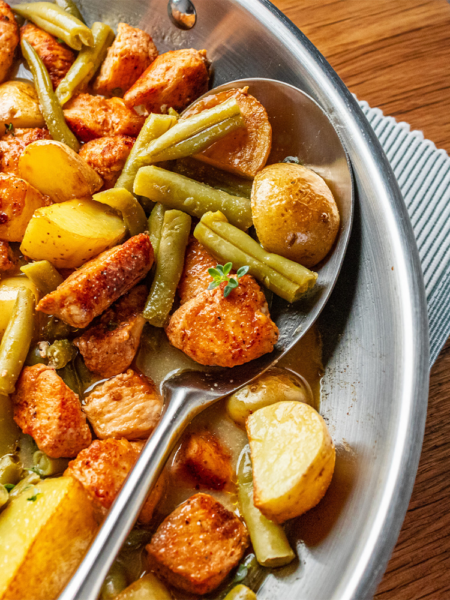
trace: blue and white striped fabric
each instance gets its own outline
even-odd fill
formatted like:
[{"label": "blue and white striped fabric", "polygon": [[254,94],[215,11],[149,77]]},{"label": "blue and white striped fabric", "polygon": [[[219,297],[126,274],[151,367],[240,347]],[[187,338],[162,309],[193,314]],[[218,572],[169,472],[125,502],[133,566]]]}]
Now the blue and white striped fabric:
[{"label": "blue and white striped fabric", "polygon": [[415,234],[423,269],[428,307],[430,342],[430,360],[432,365],[450,334],[450,158],[444,150],[438,150],[432,141],[425,139],[421,131],[410,131],[409,124],[402,122],[398,123],[394,118],[384,116],[380,109],[373,109],[364,101],[359,101],[361,108],[381,143],[394,172],[403,195]]}]

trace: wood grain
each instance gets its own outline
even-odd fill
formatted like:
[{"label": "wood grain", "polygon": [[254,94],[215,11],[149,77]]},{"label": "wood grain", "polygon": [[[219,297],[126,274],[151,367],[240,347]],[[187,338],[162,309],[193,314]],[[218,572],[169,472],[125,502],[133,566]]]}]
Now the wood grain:
[{"label": "wood grain", "polygon": [[[419,129],[439,147],[450,150],[450,4],[445,0],[274,0],[275,4],[302,30],[324,55],[352,92],[372,105],[380,107],[384,113],[409,122],[413,129]],[[428,417],[421,461],[408,512],[396,547],[376,596],[376,600],[448,600],[450,594],[450,342],[448,342],[431,371]]]}]

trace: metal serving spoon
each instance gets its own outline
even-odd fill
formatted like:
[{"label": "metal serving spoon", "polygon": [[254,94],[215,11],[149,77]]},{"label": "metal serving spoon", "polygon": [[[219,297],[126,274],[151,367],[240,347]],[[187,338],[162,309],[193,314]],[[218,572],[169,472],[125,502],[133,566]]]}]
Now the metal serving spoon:
[{"label": "metal serving spoon", "polygon": [[169,0],[167,8],[169,16],[174,25],[181,29],[186,30],[192,29],[196,25],[197,15],[196,10],[191,0]]},{"label": "metal serving spoon", "polygon": [[142,451],[140,457],[125,483],[82,563],[62,594],[59,600],[96,600],[109,569],[134,524],[147,495],[159,476],[174,446],[184,430],[194,417],[220,399],[242,387],[278,361],[287,351],[295,345],[315,321],[327,302],[339,274],[350,235],[353,212],[353,189],[350,165],[344,148],[330,120],[315,102],[300,90],[282,82],[266,79],[244,79],[220,86],[206,95],[237,87],[249,86],[249,91],[266,107],[273,129],[273,142],[269,163],[279,162],[288,156],[297,157],[304,165],[312,168],[324,178],[334,193],[341,216],[341,226],[337,241],[329,256],[317,268],[319,275],[316,286],[307,297],[292,305],[276,298],[271,308],[271,316],[280,329],[280,338],[273,352],[245,365],[212,373],[196,371],[188,371],[167,380],[163,386],[165,410],[160,422]]}]

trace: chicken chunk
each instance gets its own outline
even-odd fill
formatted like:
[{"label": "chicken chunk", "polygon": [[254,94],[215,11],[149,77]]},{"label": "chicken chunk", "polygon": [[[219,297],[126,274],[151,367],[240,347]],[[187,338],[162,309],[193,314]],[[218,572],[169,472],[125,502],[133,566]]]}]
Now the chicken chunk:
[{"label": "chicken chunk", "polygon": [[207,431],[190,433],[184,440],[176,456],[175,472],[181,473],[184,471],[188,474],[198,483],[210,489],[222,490],[232,479],[232,475],[231,458],[229,453],[224,447],[216,436]]},{"label": "chicken chunk", "polygon": [[59,43],[55,37],[31,23],[21,26],[20,35],[21,42],[24,39],[33,47],[46,67],[53,85],[53,88],[56,89],[69,70],[75,59],[75,55],[73,51],[64,44]]},{"label": "chicken chunk", "polygon": [[69,126],[78,138],[85,142],[101,137],[118,135],[137,136],[144,122],[145,118],[126,106],[122,98],[114,98],[106,99],[99,96],[93,96],[85,93],[81,93],[72,99],[65,105],[64,116]]},{"label": "chicken chunk", "polygon": [[206,290],[182,305],[172,316],[166,328],[166,332],[172,345],[181,350],[195,361],[203,365],[229,367],[246,363],[272,351],[278,337],[278,328],[270,317],[265,296],[253,278],[247,275],[239,279],[239,284],[226,299],[223,294],[225,282],[213,290]]},{"label": "chicken chunk", "polygon": [[139,285],[124,296],[101,316],[99,323],[89,329],[73,342],[80,351],[89,370],[105,378],[109,378],[125,371],[131,364],[139,346],[142,331],[145,321],[142,315],[147,295],[147,288]]},{"label": "chicken chunk", "polygon": [[102,253],[97,257],[89,261],[81,268],[68,277],[56,290],[42,298],[37,307],[39,311],[56,316],[73,327],[83,328],[88,326],[92,320],[103,312],[116,300],[136,285],[149,271],[153,263],[153,251],[148,234],[137,234],[122,244]]},{"label": "chicken chunk", "polygon": [[2,137],[0,141],[0,170],[5,173],[19,175],[19,170],[18,165],[21,154],[28,145],[36,141],[51,139],[48,129],[34,128],[25,128],[23,129],[15,129],[14,133],[9,133]]},{"label": "chicken chunk", "polygon": [[102,178],[104,182],[103,189],[108,189],[114,186],[122,170],[134,144],[135,138],[123,135],[109,136],[95,139],[83,145],[79,154]]},{"label": "chicken chunk", "polygon": [[4,82],[6,79],[13,62],[16,48],[19,42],[19,28],[15,20],[14,15],[9,6],[6,2],[0,1],[0,83]]},{"label": "chicken chunk", "polygon": [[151,567],[172,585],[184,591],[196,594],[205,594],[218,587],[227,575],[239,562],[249,542],[247,530],[241,520],[210,495],[200,493],[193,496],[178,507],[168,516],[158,528],[149,545],[146,546]]},{"label": "chicken chunk", "polygon": [[0,273],[5,272],[11,269],[15,266],[16,262],[8,242],[0,240]]},{"label": "chicken chunk", "polygon": [[113,438],[125,438],[129,440],[147,439],[158,424],[162,408],[162,400],[158,394],[152,381],[148,379],[143,375],[139,375],[130,369],[125,373],[118,375],[98,386],[88,395],[83,409],[98,438],[102,439]]},{"label": "chicken chunk", "polygon": [[119,89],[126,92],[158,56],[158,51],[150,35],[139,28],[135,28],[125,23],[119,23],[115,40],[108,50],[107,56],[101,67],[100,72],[94,84],[93,88],[96,93],[107,96],[115,90]]},{"label": "chicken chunk", "polygon": [[146,70],[124,96],[125,103],[130,108],[142,106],[150,113],[165,113],[170,106],[176,110],[182,110],[201,95],[207,91],[209,76],[206,50],[183,49],[164,53],[157,58]]},{"label": "chicken chunk", "polygon": [[20,375],[15,392],[12,397],[15,420],[24,433],[29,434],[34,438],[39,449],[52,458],[73,457],[90,444],[93,439],[78,397],[65,383],[53,367],[39,364],[29,367],[25,367]]},{"label": "chicken chunk", "polygon": [[178,292],[180,299],[180,303],[183,304],[189,300],[196,297],[200,293],[206,290],[213,279],[208,272],[208,268],[216,267],[217,262],[200,243],[191,235],[186,251],[183,271],[178,288]]},{"label": "chicken chunk", "polygon": [[[136,462],[144,444],[137,442],[130,442],[125,439],[108,439],[106,440],[96,440],[87,448],[80,452],[76,459],[70,462],[65,474],[73,477],[81,483],[90,497],[98,514],[104,516],[113,503],[130,471]],[[160,500],[165,490],[165,475],[162,475],[154,489],[150,493],[141,511],[140,521],[147,524],[151,519],[154,509]]]}]

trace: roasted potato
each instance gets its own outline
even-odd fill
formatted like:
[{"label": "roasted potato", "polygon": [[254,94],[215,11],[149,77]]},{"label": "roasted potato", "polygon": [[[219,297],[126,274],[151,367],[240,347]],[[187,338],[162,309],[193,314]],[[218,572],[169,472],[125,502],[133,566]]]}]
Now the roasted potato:
[{"label": "roasted potato", "polygon": [[11,174],[0,173],[0,239],[5,241],[16,242],[22,241],[27,226],[35,210],[39,208],[44,207],[48,204],[48,198],[46,198],[36,189],[25,180]]},{"label": "roasted potato", "polygon": [[270,153],[272,141],[272,131],[266,110],[256,99],[248,93],[248,88],[242,89],[234,89],[207,96],[197,102],[184,113],[182,118],[185,119],[224,102],[231,97],[235,98],[239,106],[241,113],[245,120],[246,127],[238,129],[218,141],[199,154],[195,158],[219,168],[252,179],[265,165]]},{"label": "roasted potato", "polygon": [[21,250],[24,255],[35,260],[47,260],[58,268],[76,268],[82,265],[105,250],[119,243],[125,234],[126,228],[121,218],[113,211],[104,205],[91,200],[71,200],[39,209],[34,214],[27,227],[21,246]]},{"label": "roasted potato", "polygon": [[114,600],[172,600],[172,596],[162,582],[152,573],[148,573],[137,580],[120,593]]},{"label": "roasted potato", "polygon": [[250,445],[253,473],[254,493],[253,498],[255,506],[269,519],[279,523],[300,515],[312,508],[322,499],[331,481],[335,463],[335,448],[323,418],[309,405],[299,402],[280,402],[261,408],[247,418],[246,427]]},{"label": "roasted potato", "polygon": [[242,388],[229,397],[226,402],[226,406],[228,414],[235,423],[243,427],[248,416],[263,407],[283,401],[297,401],[311,404],[313,400],[312,393],[307,383],[291,372],[280,368],[274,367],[267,371],[250,384]]},{"label": "roasted potato", "polygon": [[45,126],[45,122],[40,109],[38,97],[35,88],[31,83],[22,81],[9,81],[0,85],[0,130],[2,134],[11,123],[14,128],[41,128]]},{"label": "roasted potato", "polygon": [[36,296],[36,304],[39,300],[39,292],[29,278],[24,275],[17,275],[19,276],[6,277],[0,281],[0,338],[2,337],[8,324],[19,289],[24,286],[30,288]]},{"label": "roasted potato", "polygon": [[97,528],[91,505],[81,484],[71,477],[61,477],[45,480],[24,489],[20,495],[13,499],[0,515],[0,537],[2,541],[0,548],[0,600],[30,599],[37,600],[51,600],[56,599],[74,572],[95,535]]},{"label": "roasted potato", "polygon": [[42,193],[47,195],[55,202],[62,202],[73,199],[89,198],[102,187],[103,181],[96,171],[89,166],[87,162],[66,145],[60,142],[52,140],[41,140],[28,145],[19,159],[19,174]]},{"label": "roasted potato", "polygon": [[253,184],[251,197],[253,220],[260,243],[267,250],[297,262],[308,268],[313,267],[327,255],[333,245],[340,226],[340,218],[338,209],[331,191],[323,179],[313,171],[299,164],[280,163],[267,166],[256,176]]}]

